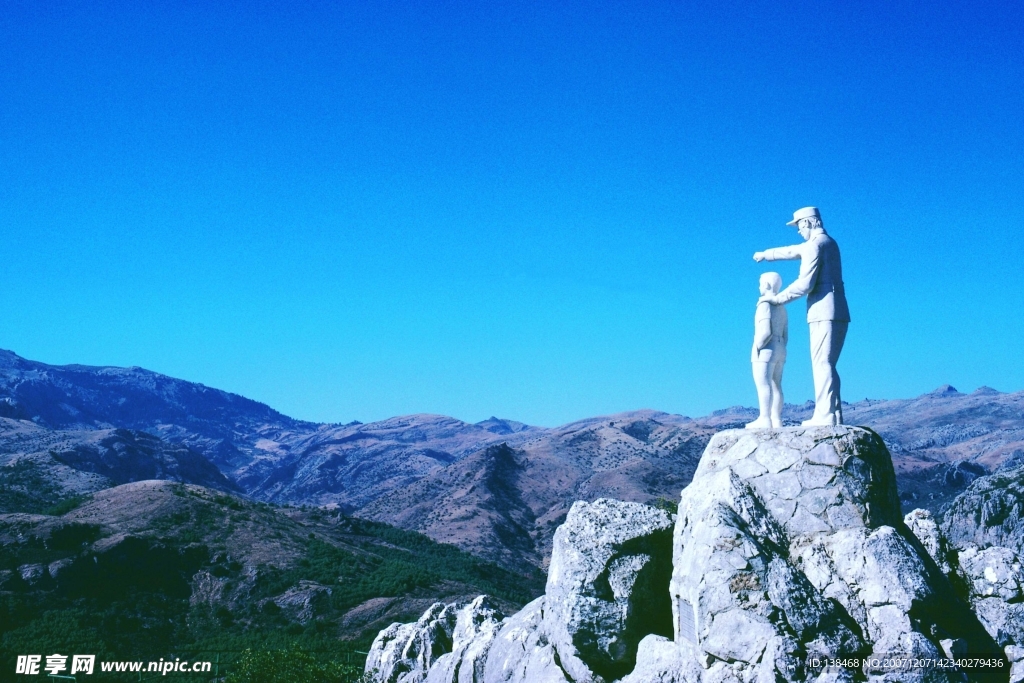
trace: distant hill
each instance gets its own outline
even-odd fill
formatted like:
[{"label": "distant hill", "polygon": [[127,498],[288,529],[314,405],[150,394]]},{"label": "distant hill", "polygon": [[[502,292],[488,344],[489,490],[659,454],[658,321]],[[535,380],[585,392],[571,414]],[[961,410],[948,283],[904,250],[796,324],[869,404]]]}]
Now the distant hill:
[{"label": "distant hill", "polygon": [[[319,424],[293,419],[248,398],[138,368],[96,367],[80,365],[55,366],[24,359],[9,351],[0,350],[0,417],[31,422],[40,427],[67,432],[112,429],[138,430],[186,447],[203,456],[246,491],[264,499],[310,502],[323,498],[353,510],[374,497],[381,480],[388,486],[403,486],[427,472],[490,444],[537,430],[522,423],[493,417],[474,426],[445,416],[419,415],[398,417],[368,425]],[[0,443],[0,450],[17,453],[17,448]],[[208,486],[214,482],[194,481]]]},{"label": "distant hill", "polygon": [[65,500],[125,483],[154,479],[162,479],[197,484],[228,491],[239,491],[238,487],[202,455],[181,444],[174,444],[143,431],[116,428],[100,429],[52,430],[29,421],[0,418],[0,511],[43,512]]},{"label": "distant hill", "polygon": [[120,428],[146,431],[175,443],[187,445],[203,455],[227,474],[249,463],[260,452],[254,443],[264,436],[297,431],[303,434],[315,430],[318,425],[289,418],[265,405],[244,397],[138,368],[98,367],[78,365],[55,366],[24,359],[9,351],[0,350],[0,417],[28,420],[51,429],[71,430]]},{"label": "distant hill", "polygon": [[687,418],[647,410],[573,423],[560,428],[535,432],[530,438],[489,447],[433,472],[405,487],[391,489],[358,511],[360,515],[419,531],[511,567],[522,567],[520,561],[543,566],[550,551],[552,535],[575,500],[593,500],[601,497],[673,505],[681,489],[690,481],[704,447],[714,431]]},{"label": "distant hill", "polygon": [[491,419],[478,424],[470,424],[450,417],[434,415],[409,415],[367,424],[354,424],[341,426],[323,425],[301,436],[296,432],[268,435],[255,442],[261,453],[250,465],[237,472],[237,480],[244,490],[257,498],[282,502],[294,501],[316,504],[334,503],[347,510],[358,510],[388,491],[400,489],[487,446],[500,443],[518,444],[544,433],[543,429]]}]

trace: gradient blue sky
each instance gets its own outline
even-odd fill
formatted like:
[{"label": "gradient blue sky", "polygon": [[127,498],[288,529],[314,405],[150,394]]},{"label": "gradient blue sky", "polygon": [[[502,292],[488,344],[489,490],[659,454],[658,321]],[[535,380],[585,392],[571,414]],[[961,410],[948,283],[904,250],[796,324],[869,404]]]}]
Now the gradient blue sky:
[{"label": "gradient blue sky", "polygon": [[[0,1],[0,347],[52,364],[136,365],[253,397],[295,417],[327,421],[371,420],[413,412],[435,412],[475,422],[494,414],[542,425],[645,406],[695,416],[732,404],[755,404],[748,357],[759,272],[753,251],[799,241],[786,222],[795,208],[816,204],[842,250],[853,321],[841,364],[845,399],[908,397],[950,382],[965,392],[985,384],[1007,392],[1024,388],[1024,5],[998,2],[475,2],[160,2],[62,3]],[[785,385],[789,401],[806,401],[812,394],[802,301],[789,305],[792,341]],[[787,283],[798,266],[787,262],[779,267]]]}]

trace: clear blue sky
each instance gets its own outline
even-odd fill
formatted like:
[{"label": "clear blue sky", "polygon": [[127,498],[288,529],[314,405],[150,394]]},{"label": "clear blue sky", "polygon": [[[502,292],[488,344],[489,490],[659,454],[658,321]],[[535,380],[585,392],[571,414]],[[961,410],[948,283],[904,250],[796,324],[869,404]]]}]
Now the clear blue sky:
[{"label": "clear blue sky", "polygon": [[[949,381],[964,392],[985,384],[1007,392],[1024,388],[1024,8],[1013,2],[373,2],[153,2],[67,3],[29,1],[0,3],[0,346],[41,362],[139,366],[246,395],[296,417],[327,421],[372,420],[398,414],[433,411],[476,422],[493,414],[543,425],[643,406],[697,416],[727,405],[756,403],[748,362],[759,265],[752,252],[799,241],[785,223],[799,206],[817,205],[842,251],[853,321],[841,364],[845,399],[912,397]],[[784,387],[791,402],[811,398],[803,301],[790,304],[792,342]],[[788,283],[797,265],[780,266]]]}]

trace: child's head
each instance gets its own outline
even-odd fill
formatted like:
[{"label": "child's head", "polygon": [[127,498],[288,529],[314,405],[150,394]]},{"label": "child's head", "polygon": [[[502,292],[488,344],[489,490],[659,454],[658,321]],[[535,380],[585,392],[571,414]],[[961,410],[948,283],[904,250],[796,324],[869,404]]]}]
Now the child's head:
[{"label": "child's head", "polygon": [[760,277],[760,291],[762,295],[772,294],[776,294],[780,291],[782,284],[781,276],[775,272],[765,272]]}]

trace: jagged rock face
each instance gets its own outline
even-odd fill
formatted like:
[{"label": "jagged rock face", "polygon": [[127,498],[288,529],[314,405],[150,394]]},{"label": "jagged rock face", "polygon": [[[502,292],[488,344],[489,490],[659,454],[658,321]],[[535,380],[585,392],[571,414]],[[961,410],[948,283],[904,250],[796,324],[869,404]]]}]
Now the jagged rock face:
[{"label": "jagged rock face", "polygon": [[1011,665],[1010,680],[1014,683],[1024,682],[1024,587],[1024,572],[1020,558],[1013,550],[999,546],[993,546],[980,551],[971,547],[959,553],[959,570],[968,587],[971,602],[977,615],[988,632],[1003,649]]},{"label": "jagged rock face", "polygon": [[1024,466],[978,479],[954,501],[944,515],[938,539],[947,546],[951,564],[950,573],[959,584],[985,629],[1003,649],[1011,665],[1010,680],[1014,683],[1024,682],[1024,572],[1021,559],[1024,546]]},{"label": "jagged rock face", "polygon": [[484,669],[490,649],[504,620],[504,615],[492,602],[488,596],[479,596],[468,605],[458,611],[452,637],[452,651],[439,657],[434,665],[429,669],[425,683],[474,683],[484,680]]},{"label": "jagged rock face", "polygon": [[434,603],[417,622],[410,624],[393,624],[378,634],[369,651],[365,666],[366,672],[373,672],[376,681],[383,683],[419,683],[425,680],[428,671],[433,663],[446,653],[452,651],[452,637],[457,621],[458,604]]},{"label": "jagged rock face", "polygon": [[[610,680],[618,678],[632,670],[639,641],[649,633],[671,634],[671,614],[665,597],[671,573],[672,519],[666,512],[648,506],[600,498],[592,504],[580,501],[573,505],[564,524],[556,531],[546,590],[545,630],[557,644],[564,657],[573,649],[576,657],[567,658],[567,666],[577,658],[586,662],[590,670]],[[570,672],[577,680],[586,674]]]},{"label": "jagged rock face", "polygon": [[[839,656],[904,654],[943,657],[942,640],[964,643],[970,652],[1001,653],[901,518],[891,460],[880,438],[869,430],[842,427],[721,432],[712,439],[691,484],[682,494],[675,534],[674,572],[671,587],[676,644],[695,651],[705,671],[704,680],[808,680],[804,665],[807,655]],[[942,672],[901,672],[901,680],[957,680]]]},{"label": "jagged rock face", "polygon": [[1018,467],[978,479],[952,503],[943,518],[943,532],[950,543],[957,548],[965,548],[972,545],[982,548],[993,546],[1001,546],[1013,549],[1018,554],[1024,554],[1024,467]]},{"label": "jagged rock face", "polygon": [[639,645],[636,668],[629,675],[622,679],[619,683],[701,683],[703,671],[698,663],[697,650],[686,644],[676,643],[667,638],[653,634],[644,638]]},{"label": "jagged rock face", "polygon": [[[475,683],[485,680],[484,667],[502,627],[510,623],[493,604],[489,597],[481,595],[467,605],[434,603],[415,623],[403,624],[395,623],[379,633],[371,646],[365,665],[365,671],[373,681],[381,683]],[[525,608],[514,619],[523,619]]]},{"label": "jagged rock face", "polygon": [[[545,595],[527,605],[520,611],[507,620],[500,630],[489,652],[482,681],[490,683],[574,683],[563,668],[562,660],[543,627],[547,600]],[[596,681],[584,672],[583,681]]]},{"label": "jagged rock face", "polygon": [[949,561],[949,549],[945,537],[941,532],[937,521],[930,511],[922,509],[916,509],[904,516],[904,522],[907,527],[921,543],[940,569],[947,575],[952,571]]},{"label": "jagged rock face", "polygon": [[1024,574],[1019,557],[1013,550],[998,546],[994,546],[979,552],[973,548],[963,551],[959,555],[960,567],[970,582],[970,591],[972,595],[981,598],[995,597],[1007,602],[1020,602],[1024,595]]},{"label": "jagged rock face", "polygon": [[[639,504],[601,498],[593,503],[577,502],[556,534],[546,593],[503,622],[482,597],[459,612],[454,629],[437,626],[443,614],[451,614],[459,607],[435,605],[415,624],[394,624],[377,636],[367,660],[366,671],[376,671],[374,681],[402,683],[424,680],[434,683],[533,683],[542,681],[583,683],[617,679],[632,670],[639,641],[649,633],[671,634],[671,613],[667,597],[671,566],[673,520],[665,511]],[[444,646],[449,638],[451,652],[434,661],[422,654]]]}]

